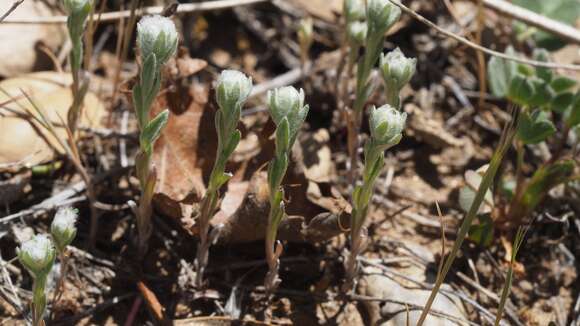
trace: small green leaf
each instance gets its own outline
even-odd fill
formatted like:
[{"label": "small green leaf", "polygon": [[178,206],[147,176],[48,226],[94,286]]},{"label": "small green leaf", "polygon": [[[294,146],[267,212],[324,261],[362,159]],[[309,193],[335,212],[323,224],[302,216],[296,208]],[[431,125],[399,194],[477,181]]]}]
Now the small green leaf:
[{"label": "small green leaf", "polygon": [[574,100],[574,94],[573,94],[569,92],[565,92],[567,93],[563,93],[559,94],[552,100],[551,105],[552,110],[559,113],[564,113],[571,105]]},{"label": "small green leaf", "polygon": [[143,130],[140,137],[142,143],[146,144],[151,148],[160,135],[162,130],[167,123],[169,116],[169,110],[165,110],[160,113],[147,124]]},{"label": "small green leaf", "polygon": [[276,149],[277,156],[281,156],[283,153],[287,153],[289,150],[290,127],[287,117],[284,117],[279,124],[276,130],[276,137],[275,141]]},{"label": "small green leaf", "polygon": [[534,76],[535,72],[534,68],[528,65],[519,63],[517,65],[517,73],[521,74],[527,77],[531,77]]},{"label": "small green leaf", "polygon": [[532,78],[531,81],[533,85],[535,91],[534,96],[530,99],[529,104],[530,107],[544,107],[548,106],[554,97],[554,93],[549,84],[542,79],[536,78]]},{"label": "small green leaf", "polygon": [[517,137],[525,144],[536,144],[545,140],[556,132],[556,128],[550,120],[545,112],[541,110],[536,110],[532,113],[524,112],[521,114],[520,121],[517,132]]},{"label": "small green leaf", "polygon": [[477,216],[479,223],[471,225],[469,231],[469,239],[479,245],[484,247],[488,247],[492,243],[494,235],[494,231],[493,222],[489,214],[482,214]]},{"label": "small green leaf", "polygon": [[574,161],[570,160],[565,160],[546,166],[545,165],[539,168],[534,174],[525,188],[521,203],[527,208],[527,211],[532,211],[543,199],[549,190],[567,181],[574,171]]},{"label": "small green leaf", "polygon": [[151,106],[151,105],[155,99],[159,91],[160,87],[160,80],[159,75],[156,75],[153,82],[152,89],[145,93],[145,89],[142,89],[143,101],[143,107],[145,113],[146,111],[146,116],[148,117]]},{"label": "small green leaf", "polygon": [[533,85],[529,79],[520,74],[515,74],[512,78],[509,85],[508,94],[508,98],[513,102],[519,105],[524,106],[529,106],[530,101],[534,95],[534,90]]},{"label": "small green leaf", "polygon": [[235,130],[231,135],[231,137],[228,142],[226,147],[224,149],[223,154],[226,160],[231,156],[238,144],[241,138],[241,134],[239,130]]},{"label": "small green leaf", "polygon": [[[361,191],[362,189],[360,185],[357,185],[354,189],[354,190],[352,194],[352,201],[355,207],[354,208],[360,207],[359,203],[360,201],[360,197]],[[351,216],[356,216],[353,214],[351,214]]]},{"label": "small green leaf", "polygon": [[268,181],[270,189],[277,189],[280,185],[285,175],[288,165],[288,158],[286,154],[284,154],[279,157],[274,157],[270,162],[268,166]]},{"label": "small green leaf", "polygon": [[576,85],[576,81],[570,78],[563,76],[557,76],[552,80],[550,85],[552,88],[556,93],[561,93],[568,90]]},{"label": "small green leaf", "polygon": [[231,173],[221,173],[216,176],[215,185],[216,183],[217,188],[219,188],[227,182],[228,182],[232,175]]},{"label": "small green leaf", "polygon": [[[546,82],[549,83],[552,79],[553,74],[551,69],[550,68],[540,67],[536,67],[536,76],[537,76]],[[534,49],[533,56],[534,59],[538,61],[544,62],[548,62],[549,60],[549,53],[546,49],[540,48],[536,48],[538,49]]]},{"label": "small green leaf", "polygon": [[[513,3],[518,6],[526,8],[547,17],[572,26],[577,20],[580,14],[580,7],[578,4],[578,0],[512,0]],[[539,30],[532,35],[538,46],[553,50],[560,48],[566,44],[556,36],[550,33]]]},{"label": "small green leaf", "polygon": [[384,153],[383,154],[381,150],[381,154],[377,155],[376,159],[368,176],[368,182],[374,183],[376,179],[380,174],[384,166]]},{"label": "small green leaf", "polygon": [[146,59],[143,63],[141,74],[141,81],[140,81],[144,95],[146,95],[151,92],[156,78],[158,73],[157,60],[155,54],[151,53]]},{"label": "small green leaf", "polygon": [[133,88],[132,93],[133,101],[133,105],[135,109],[137,118],[138,118],[139,127],[141,130],[146,123],[146,121],[147,117],[145,113],[146,113],[143,107],[143,99],[142,95],[141,86],[137,83]]},{"label": "small green leaf", "polygon": [[572,128],[578,125],[580,125],[580,91],[578,91],[574,97],[574,99],[572,103],[569,107],[565,112],[564,117],[566,124],[569,128]]},{"label": "small green leaf", "polygon": [[500,97],[504,97],[507,95],[511,73],[507,67],[506,60],[498,57],[492,56],[488,62],[488,79],[489,85],[493,95]]}]

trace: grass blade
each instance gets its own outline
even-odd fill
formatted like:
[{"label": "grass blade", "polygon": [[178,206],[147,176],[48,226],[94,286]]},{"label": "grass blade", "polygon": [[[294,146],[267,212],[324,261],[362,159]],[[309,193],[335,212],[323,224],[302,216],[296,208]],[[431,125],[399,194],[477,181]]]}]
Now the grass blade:
[{"label": "grass blade", "polygon": [[484,199],[486,192],[490,187],[500,166],[504,156],[513,139],[518,121],[518,111],[512,107],[510,110],[512,118],[509,123],[504,129],[498,146],[492,157],[488,168],[483,178],[470,208],[457,233],[457,237],[451,250],[445,261],[442,270],[438,273],[436,281],[416,326],[421,326],[424,322],[435,299],[442,284],[454,261],[465,238],[467,237],[469,229]]}]

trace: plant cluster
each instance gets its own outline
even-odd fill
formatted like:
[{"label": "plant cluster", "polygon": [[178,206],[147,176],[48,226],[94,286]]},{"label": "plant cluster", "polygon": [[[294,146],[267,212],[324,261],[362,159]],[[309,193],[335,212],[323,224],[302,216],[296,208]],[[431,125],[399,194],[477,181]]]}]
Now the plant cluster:
[{"label": "plant cluster", "polygon": [[350,49],[348,64],[356,62],[360,47],[364,47],[365,51],[356,66],[356,80],[355,97],[348,127],[349,151],[351,158],[351,181],[356,182],[356,172],[359,131],[365,105],[375,88],[370,74],[378,61],[385,89],[386,104],[378,108],[372,108],[369,115],[370,138],[366,143],[363,150],[364,164],[362,175],[362,183],[355,186],[352,197],[351,242],[350,252],[345,262],[346,276],[345,288],[352,289],[358,270],[357,256],[366,248],[367,235],[364,225],[374,190],[374,185],[384,166],[384,151],[397,144],[401,140],[407,114],[401,112],[400,91],[411,79],[415,71],[416,59],[405,57],[399,47],[384,55],[383,50],[384,35],[400,17],[401,10],[387,0],[369,0],[366,9],[361,1],[347,0],[344,3],[344,14],[346,22],[347,39]]},{"label": "plant cluster", "polygon": [[73,135],[77,127],[78,120],[82,112],[83,101],[88,90],[89,80],[82,68],[83,55],[84,51],[83,44],[83,37],[85,30],[86,21],[93,8],[93,0],[64,0],[64,5],[68,13],[67,24],[68,31],[72,45],[70,56],[70,62],[73,81],[71,88],[73,96],[73,102],[68,112],[68,126],[71,130]]},{"label": "plant cluster", "polygon": [[[357,179],[358,161],[359,137],[361,123],[364,113],[365,105],[375,89],[376,83],[372,81],[371,74],[378,61],[384,82],[387,98],[387,103],[396,109],[400,109],[399,96],[400,89],[411,79],[415,69],[415,59],[407,59],[398,48],[387,54],[383,54],[383,45],[385,34],[398,20],[402,10],[387,0],[370,0],[366,6],[361,0],[344,0],[345,29],[345,39],[349,49],[347,61],[347,79],[343,81],[341,95],[348,97],[348,79],[356,66],[356,84],[354,94],[354,100],[350,106],[348,98],[344,100],[345,105],[352,108],[347,114],[348,148],[350,159],[350,180],[353,184]],[[359,57],[360,48],[364,48],[364,54]]]},{"label": "plant cluster", "polygon": [[384,151],[397,144],[401,139],[406,120],[406,113],[401,112],[387,104],[385,105],[379,108],[372,108],[370,113],[369,122],[371,133],[370,139],[366,143],[364,149],[364,166],[362,176],[362,184],[355,187],[352,197],[351,231],[350,252],[345,262],[346,276],[346,288],[349,289],[353,286],[358,270],[357,257],[366,249],[368,237],[364,225],[374,190],[374,186],[384,166]]},{"label": "plant cluster", "polygon": [[138,238],[137,242],[138,254],[141,259],[146,252],[152,229],[151,217],[152,213],[151,203],[156,181],[156,171],[151,161],[155,142],[159,137],[169,118],[169,110],[164,110],[151,119],[150,114],[152,105],[160,89],[161,81],[161,67],[177,52],[178,34],[174,24],[169,18],[156,15],[143,17],[137,25],[137,45],[140,53],[141,67],[139,79],[133,90],[133,103],[137,118],[139,129],[139,151],[136,157],[136,170],[141,188],[141,195],[138,207],[134,209],[137,219],[137,228]]},{"label": "plant cluster", "polygon": [[[573,174],[576,164],[563,150],[571,132],[576,132],[580,125],[580,91],[575,91],[576,82],[568,77],[558,75],[549,69],[532,67],[492,56],[489,62],[489,72],[488,77],[491,91],[495,95],[506,99],[520,108],[519,116],[514,143],[517,156],[514,173],[501,175],[495,196],[489,189],[479,213],[480,225],[473,228],[474,239],[485,244],[491,240],[492,221],[504,228],[513,228],[525,223],[524,219],[530,215],[546,196],[551,189],[574,180]],[[550,157],[539,165],[529,177],[526,172],[526,148],[543,143],[549,144]],[[463,209],[467,210],[471,204],[474,192],[480,183],[481,175],[485,169],[478,172],[470,171],[466,172],[466,185],[460,190],[460,203]],[[533,54],[535,60],[548,61],[548,52],[542,49],[536,49]],[[511,48],[507,48],[506,53],[515,56],[519,55]],[[488,233],[481,230],[488,229]]]},{"label": "plant cluster", "polygon": [[227,162],[241,139],[241,134],[237,127],[240,120],[242,108],[252,89],[252,80],[239,71],[231,70],[223,70],[219,78],[216,89],[216,98],[219,108],[215,116],[215,126],[218,137],[217,155],[210,175],[208,187],[200,205],[201,208],[197,220],[199,227],[200,243],[197,250],[196,267],[196,285],[200,288],[203,284],[203,274],[207,264],[209,247],[217,238],[219,234],[219,228],[210,234],[209,229],[211,219],[215,213],[219,198],[219,189],[231,178],[232,174],[225,172]]},{"label": "plant cluster", "polygon": [[271,293],[278,285],[280,281],[278,277],[279,258],[283,250],[282,245],[276,239],[279,225],[285,214],[284,191],[281,185],[287,170],[291,150],[301,126],[304,122],[309,110],[309,106],[304,104],[304,93],[302,89],[298,91],[293,87],[284,87],[268,92],[268,101],[271,117],[276,125],[275,138],[275,156],[269,163],[267,177],[268,181],[270,209],[268,219],[268,225],[266,230],[265,245],[266,260],[269,268],[265,281],[265,286],[267,293]]},{"label": "plant cluster", "polygon": [[71,208],[61,208],[57,212],[51,225],[51,229],[50,237],[46,234],[37,234],[20,246],[17,251],[19,261],[29,272],[33,279],[33,284],[32,288],[33,298],[31,304],[32,326],[39,326],[44,325],[43,318],[47,305],[46,287],[48,276],[52,269],[57,255],[58,255],[61,262],[61,272],[57,290],[54,302],[59,300],[66,275],[67,255],[67,246],[74,240],[77,231],[75,225],[77,218],[77,211]]}]

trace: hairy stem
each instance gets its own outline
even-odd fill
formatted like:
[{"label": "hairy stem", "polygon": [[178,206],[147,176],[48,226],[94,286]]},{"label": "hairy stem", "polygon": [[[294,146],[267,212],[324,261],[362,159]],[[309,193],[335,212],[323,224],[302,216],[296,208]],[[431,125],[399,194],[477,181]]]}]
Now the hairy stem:
[{"label": "hairy stem", "polygon": [[43,318],[44,312],[46,308],[46,296],[45,291],[46,281],[47,275],[40,275],[34,278],[33,287],[33,300],[31,304],[32,316],[32,326],[43,326],[44,324]]},{"label": "hairy stem", "polygon": [[69,260],[68,254],[65,249],[63,252],[59,252],[60,268],[60,275],[55,291],[52,302],[51,307],[53,307],[50,315],[50,319],[52,319],[54,308],[59,302],[64,292],[64,286],[66,278],[68,271],[68,264]]},{"label": "hairy stem", "polygon": [[208,262],[209,248],[211,244],[208,238],[209,233],[210,221],[216,209],[218,200],[218,191],[215,189],[208,189],[201,203],[201,210],[199,218],[198,217],[200,243],[197,249],[196,260],[196,274],[195,285],[199,288],[203,287],[203,275]]}]

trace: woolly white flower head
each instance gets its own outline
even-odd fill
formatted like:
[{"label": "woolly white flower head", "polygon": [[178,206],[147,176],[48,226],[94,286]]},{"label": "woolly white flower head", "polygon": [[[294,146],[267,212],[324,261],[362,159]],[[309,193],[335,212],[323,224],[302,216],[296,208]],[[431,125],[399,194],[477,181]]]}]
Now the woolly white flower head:
[{"label": "woolly white flower head", "polygon": [[76,209],[69,207],[65,207],[59,209],[56,213],[53,221],[51,225],[51,233],[56,245],[57,249],[61,251],[69,244],[70,244],[76,235],[76,226],[75,226],[78,216],[78,212]]},{"label": "woolly white flower head", "polygon": [[406,113],[399,111],[387,104],[377,108],[372,108],[370,113],[369,122],[371,134],[372,138],[382,144],[391,146],[396,144],[400,141],[407,117]]},{"label": "woolly white flower head", "polygon": [[355,21],[347,25],[347,33],[348,39],[352,46],[357,47],[364,43],[367,35],[367,23],[360,21]]},{"label": "woolly white flower head", "polygon": [[47,235],[43,234],[38,234],[31,239],[23,243],[18,250],[18,256],[20,261],[35,277],[41,274],[49,272],[55,258],[55,250],[51,241]]},{"label": "woolly white flower head", "polygon": [[221,72],[216,88],[217,92],[217,102],[222,110],[232,110],[233,106],[243,104],[251,92],[252,86],[252,80],[241,72],[234,70],[225,70]]},{"label": "woolly white flower head", "polygon": [[402,88],[405,84],[409,82],[415,71],[416,67],[416,58],[407,58],[399,48],[396,49],[386,54],[381,54],[380,63],[380,67],[383,77],[386,82],[394,81],[397,88]]},{"label": "woolly white flower head", "polygon": [[76,209],[69,207],[60,208],[55,215],[53,222],[51,227],[56,229],[63,230],[74,228],[78,217],[78,212]]},{"label": "woolly white flower head", "polygon": [[137,26],[137,43],[140,50],[143,61],[147,60],[150,54],[155,54],[158,65],[162,65],[176,52],[178,40],[178,34],[175,25],[171,19],[169,18],[158,15],[144,16],[139,22]]},{"label": "woolly white flower head", "polygon": [[385,32],[399,19],[401,13],[401,9],[393,4],[388,0],[369,0],[367,7],[367,18],[369,26],[369,31],[371,35],[382,37]]},{"label": "woolly white flower head", "polygon": [[[277,126],[277,134],[276,139],[277,143],[276,147],[286,150],[290,149],[296,137],[298,131],[300,127],[305,120],[309,110],[309,106],[304,104],[305,96],[303,89],[298,90],[291,86],[286,86],[269,91],[267,95],[267,101],[269,104],[270,112],[272,119]],[[278,143],[282,138],[278,136],[278,131],[281,130],[281,126],[287,123],[288,130],[288,143],[280,147]]]},{"label": "woolly white flower head", "polygon": [[347,22],[353,22],[351,21],[361,20],[365,18],[365,4],[360,0],[344,0],[343,5],[343,9]]}]

